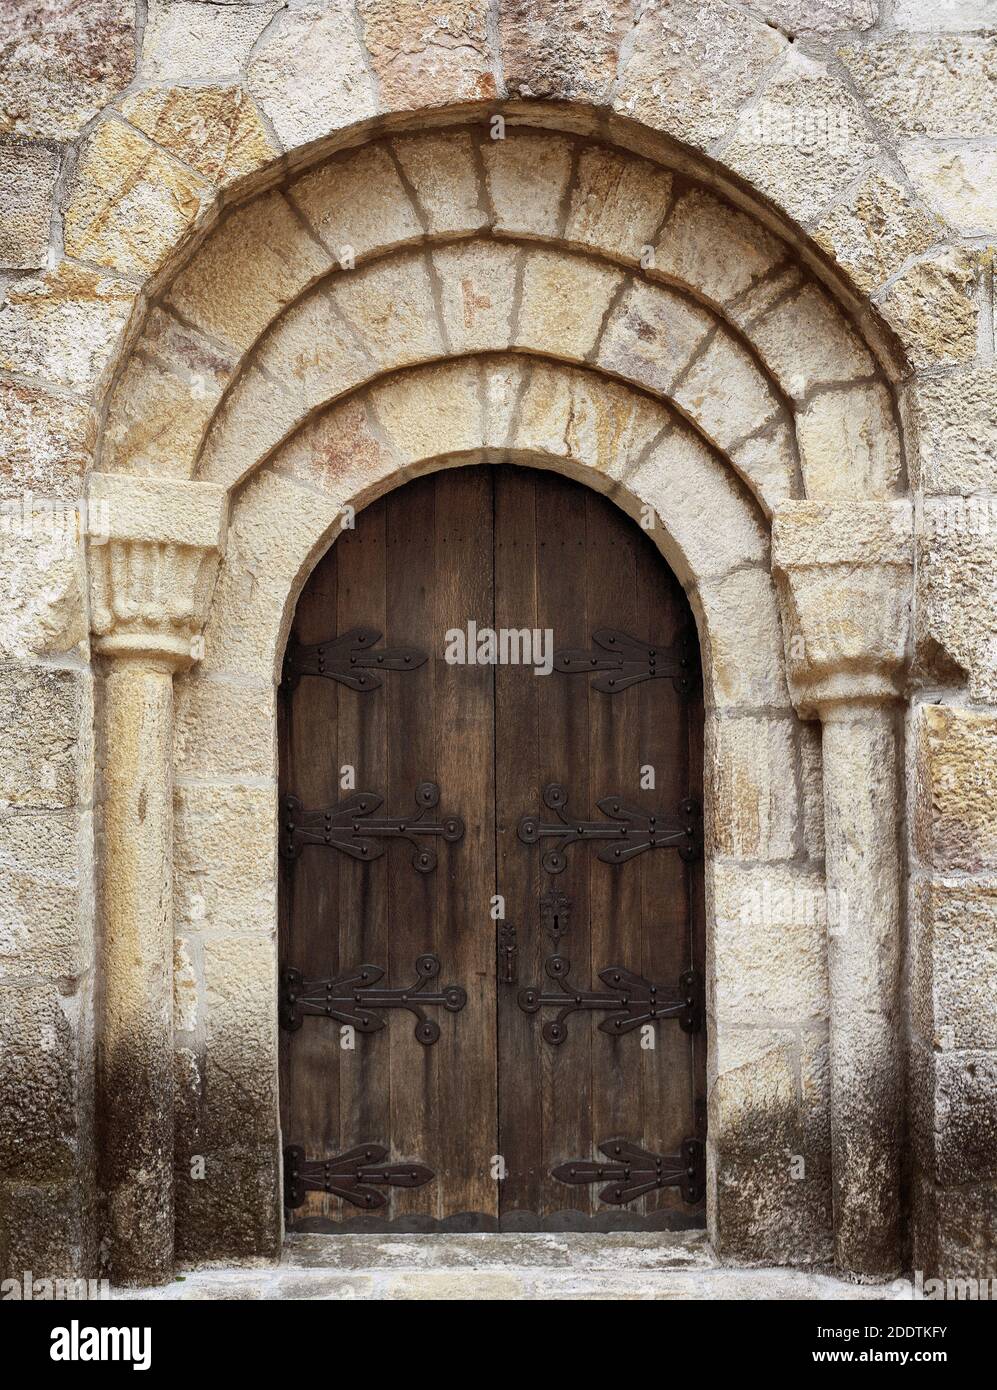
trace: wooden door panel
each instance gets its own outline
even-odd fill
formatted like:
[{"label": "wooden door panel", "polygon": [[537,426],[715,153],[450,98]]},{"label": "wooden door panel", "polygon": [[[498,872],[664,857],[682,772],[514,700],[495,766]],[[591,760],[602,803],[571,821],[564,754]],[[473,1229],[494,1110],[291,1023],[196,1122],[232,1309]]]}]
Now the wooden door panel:
[{"label": "wooden door panel", "polygon": [[[329,1158],[363,1144],[383,1146],[388,1161],[426,1164],[435,1178],[412,1187],[381,1187],[385,1205],[365,1213],[336,1195],[314,1192],[289,1214],[291,1229],[475,1226],[669,1225],[699,1220],[675,1187],[662,1187],[619,1208],[599,1201],[602,1183],[567,1184],[551,1173],[562,1164],[599,1159],[599,1145],[616,1138],[666,1156],[704,1128],[705,1040],[664,1019],[653,1027],[654,1049],[642,1047],[640,1031],[611,1035],[599,1028],[608,1011],[571,1012],[559,1043],[543,1036],[558,1009],[523,1010],[519,995],[529,985],[560,993],[545,968],[556,954],[572,990],[607,992],[599,972],[619,966],[670,990],[689,966],[704,969],[702,872],[671,849],[651,850],[622,865],[601,862],[598,841],[571,844],[556,875],[541,867],[546,844],[526,845],[517,832],[526,813],[557,819],[542,798],[552,782],[566,789],[568,820],[605,821],[597,802],[611,794],[646,813],[672,814],[686,795],[701,797],[702,695],[681,696],[669,679],[648,680],[612,695],[594,689],[589,673],[537,675],[532,665],[447,664],[446,633],[468,625],[552,633],[554,647],[591,651],[595,632],[608,627],[669,649],[692,621],[684,595],[647,537],[606,499],[552,473],[503,466],[448,470],[407,485],[366,509],[318,566],[298,604],[293,637],[311,644],[362,626],[377,630],[384,648],[417,647],[428,657],[416,670],[378,672],[382,684],[363,694],[324,678],[303,676],[282,689],[280,747],[282,792],[296,795],[306,808],[333,806],[351,793],[339,784],[344,765],[355,768],[355,788],[384,797],[378,815],[417,817],[416,788],[429,780],[440,787],[433,819],[455,812],[466,827],[459,843],[432,840],[436,869],[418,873],[408,841],[387,840],[379,857],[364,863],[324,846],[307,846],[281,869],[280,962],[321,980],[365,963],[384,968],[384,987],[413,986],[419,957],[437,956],[441,972],[426,988],[461,985],[467,998],[459,1012],[426,1009],[441,1033],[429,1046],[417,1041],[412,1013],[385,1008],[386,1026],[343,1049],[337,1021],[313,1017],[282,1037],[280,1076],[285,1143],[301,1146],[307,1158]],[[543,898],[552,892],[569,902],[568,929],[558,942],[544,929]],[[506,983],[498,964],[498,935],[506,925],[515,931],[515,979]],[[504,898],[505,921],[493,920],[493,895]],[[645,767],[654,768],[654,787],[640,785]]]}]

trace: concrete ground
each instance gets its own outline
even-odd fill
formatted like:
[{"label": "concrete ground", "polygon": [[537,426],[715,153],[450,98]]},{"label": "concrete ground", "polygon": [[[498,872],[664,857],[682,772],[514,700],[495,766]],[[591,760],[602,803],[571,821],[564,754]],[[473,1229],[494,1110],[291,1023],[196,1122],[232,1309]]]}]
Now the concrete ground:
[{"label": "concrete ground", "polygon": [[422,1300],[724,1299],[903,1300],[913,1297],[910,1280],[872,1286],[857,1285],[832,1274],[779,1268],[738,1269],[719,1266],[702,1231],[681,1233],[547,1234],[504,1233],[419,1235],[290,1235],[277,1266],[208,1268],[187,1272],[163,1288],[113,1290],[112,1297],[163,1300],[305,1300],[348,1299]]}]

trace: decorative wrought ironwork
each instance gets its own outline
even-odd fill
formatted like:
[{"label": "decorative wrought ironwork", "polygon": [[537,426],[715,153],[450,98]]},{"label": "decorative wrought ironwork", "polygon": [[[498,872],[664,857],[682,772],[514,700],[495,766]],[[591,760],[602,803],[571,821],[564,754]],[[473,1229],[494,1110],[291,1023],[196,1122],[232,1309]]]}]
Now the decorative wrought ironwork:
[{"label": "decorative wrought ironwork", "polygon": [[518,951],[517,930],[514,925],[504,922],[499,925],[497,936],[497,943],[499,974],[500,979],[507,984],[515,984],[518,980]]},{"label": "decorative wrought ironwork", "polygon": [[571,900],[560,890],[552,886],[540,899],[541,919],[541,927],[551,938],[556,954],[561,938],[567,933],[569,926]]},{"label": "decorative wrought ironwork", "polygon": [[414,1162],[383,1163],[389,1152],[383,1145],[367,1144],[328,1159],[306,1160],[303,1147],[291,1146],[284,1150],[284,1206],[294,1209],[303,1205],[309,1191],[325,1192],[359,1207],[375,1210],[386,1205],[387,1197],[377,1189],[379,1185],[412,1188],[423,1186],[437,1176],[426,1164]]},{"label": "decorative wrought ironwork", "polygon": [[303,674],[328,678],[359,692],[368,692],[381,686],[382,680],[377,671],[411,671],[427,663],[428,654],[414,647],[403,647],[376,649],[375,645],[383,635],[373,628],[359,627],[312,645],[299,644],[292,636],[284,658],[283,679],[285,684],[294,685]]},{"label": "decorative wrought ironwork", "polygon": [[425,837],[439,837],[450,843],[461,840],[464,833],[464,821],[457,815],[445,815],[439,820],[424,819],[440,802],[440,787],[432,781],[418,783],[414,797],[420,812],[414,816],[374,816],[383,803],[384,797],[372,792],[358,792],[333,807],[305,810],[297,797],[285,795],[281,803],[280,853],[284,858],[295,859],[303,845],[314,844],[336,849],[357,859],[370,861],[381,856],[385,849],[384,840],[402,838],[414,846],[413,866],[421,873],[431,872],[438,864],[435,850],[418,842]]},{"label": "decorative wrought ironwork", "polygon": [[591,683],[593,689],[612,695],[647,680],[669,678],[680,695],[688,695],[693,687],[693,677],[697,664],[697,644],[693,633],[687,631],[673,647],[664,647],[653,645],[618,630],[603,628],[593,633],[593,641],[598,650],[566,649],[555,653],[553,662],[555,670],[568,674],[596,673]]},{"label": "decorative wrought ironwork", "polygon": [[683,1141],[680,1154],[663,1156],[649,1152],[626,1140],[614,1140],[598,1146],[608,1161],[572,1160],[551,1169],[551,1176],[564,1184],[583,1185],[609,1180],[609,1184],[598,1194],[601,1201],[613,1205],[625,1205],[658,1189],[669,1186],[679,1186],[684,1201],[692,1205],[702,1200],[705,1190],[705,1149],[701,1140],[689,1138]]},{"label": "decorative wrought ironwork", "polygon": [[523,1012],[534,1013],[546,1007],[558,1007],[557,1017],[542,1024],[542,1035],[551,1044],[561,1044],[567,1037],[566,1020],[572,1013],[580,1011],[606,1012],[610,1015],[599,1023],[600,1030],[611,1035],[627,1034],[645,1024],[655,1024],[661,1020],[677,1018],[684,1032],[695,1032],[701,1027],[701,1014],[698,999],[698,982],[695,972],[690,970],[681,974],[677,989],[659,986],[622,967],[610,967],[601,971],[599,977],[609,988],[608,992],[579,989],[569,981],[570,961],[563,956],[553,956],[545,962],[546,973],[558,986],[558,991],[545,991],[539,987],[528,987],[521,990],[517,999]]},{"label": "decorative wrought ironwork", "polygon": [[565,849],[574,842],[596,840],[614,842],[599,852],[598,859],[613,864],[621,864],[650,849],[675,848],[684,860],[692,860],[700,853],[702,842],[700,808],[695,800],[686,797],[679,805],[678,814],[649,813],[627,805],[616,795],[605,796],[596,804],[609,821],[569,821],[564,814],[567,804],[567,792],[561,784],[553,783],[544,788],[543,801],[558,817],[558,822],[548,823],[529,813],[522,817],[517,831],[523,843],[534,844],[545,838],[555,838],[557,843],[542,855],[542,865],[550,873],[561,873],[566,866]]},{"label": "decorative wrought ironwork", "polygon": [[299,970],[286,967],[281,976],[280,1022],[289,1031],[300,1029],[304,1016],[324,1016],[352,1026],[360,1033],[372,1033],[385,1028],[386,1022],[375,1010],[398,1008],[407,1010],[416,1016],[415,1038],[424,1045],[434,1044],[440,1036],[440,1026],[424,1014],[425,1007],[442,1007],[453,1014],[462,1010],[468,1000],[465,990],[457,985],[450,985],[437,992],[425,992],[426,985],[440,974],[440,961],[434,954],[424,954],[415,961],[417,983],[404,988],[374,988],[386,973],[381,967],[366,964],[333,979],[305,980]]}]

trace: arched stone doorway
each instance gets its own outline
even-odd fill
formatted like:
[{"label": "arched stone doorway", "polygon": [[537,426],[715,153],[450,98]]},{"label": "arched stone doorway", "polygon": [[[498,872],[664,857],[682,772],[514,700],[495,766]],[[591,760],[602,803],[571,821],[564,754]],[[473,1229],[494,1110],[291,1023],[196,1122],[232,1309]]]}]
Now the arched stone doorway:
[{"label": "arched stone doorway", "polygon": [[438,471],[387,494],[355,517],[314,571],[297,605],[280,688],[281,1106],[287,1222],[293,1230],[576,1229],[674,1229],[705,1224],[706,1066],[702,844],[702,695],[695,624],[683,592],[647,536],[606,499],[555,473],[499,464]]},{"label": "arched stone doorway", "polygon": [[[172,1258],[271,1253],[280,1243],[280,1131],[277,1113],[276,683],[298,594],[345,519],[405,480],[454,463],[507,461],[554,469],[609,496],[648,532],[686,592],[700,632],[705,702],[706,1009],[709,1017],[707,1199],[710,1233],[725,1258],[805,1263],[829,1258],[867,1274],[894,1270],[899,1250],[902,1056],[899,1044],[900,852],[897,828],[900,699],[908,635],[912,522],[890,347],[821,280],[813,253],[691,174],[581,137],[525,128],[492,145],[481,130],[460,127],[376,141],[304,171],[225,216],[161,292],[115,382],[91,499],[113,518],[107,543],[91,547],[94,635],[105,665],[102,716],[107,753],[102,907],[105,915],[104,1134],[113,1241],[124,1270],[160,1273]],[[846,891],[861,932],[828,932],[828,907]],[[149,966],[137,981],[126,967],[138,944]],[[146,1125],[135,1125],[137,1054]],[[193,1175],[186,1154],[204,1159],[213,1181]],[[148,1203],[149,1179],[176,1202]],[[150,770],[165,794],[148,799]]]}]

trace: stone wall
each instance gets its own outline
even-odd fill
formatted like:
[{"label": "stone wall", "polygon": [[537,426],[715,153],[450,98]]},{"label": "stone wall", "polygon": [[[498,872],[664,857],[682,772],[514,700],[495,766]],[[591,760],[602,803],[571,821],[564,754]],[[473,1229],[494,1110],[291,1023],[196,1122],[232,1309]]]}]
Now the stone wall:
[{"label": "stone wall", "polygon": [[[118,1185],[113,1162],[98,1182],[97,1076],[110,1075],[106,998],[109,881],[104,868],[131,791],[112,776],[108,641],[135,617],[91,614],[87,569],[179,538],[156,530],[109,542],[95,493],[88,565],[80,504],[92,473],[199,479],[233,491],[234,544],[223,564],[203,665],[176,681],[177,1069],[158,1082],[186,1102],[179,1107],[183,1161],[193,1141],[217,1149],[234,1176],[209,1199],[193,1183],[176,1190],[180,1255],[226,1252],[202,1233],[237,1227],[240,1256],[273,1249],[275,1134],[260,1132],[238,1153],[201,1109],[207,1067],[249,1093],[264,1114],[273,1096],[231,1041],[251,1004],[221,988],[218,961],[256,959],[253,933],[225,932],[225,893],[236,889],[212,853],[198,779],[224,782],[233,814],[245,817],[254,780],[273,774],[267,716],[248,767],[231,765],[232,667],[242,651],[269,690],[290,606],[332,523],[313,518],[290,565],[270,551],[278,504],[253,521],[261,492],[306,470],[313,496],[369,497],[374,479],[436,465],[405,389],[437,359],[482,355],[487,415],[461,439],[460,383],[433,388],[440,434],[453,416],[453,458],[491,449],[538,457],[617,487],[629,460],[653,480],[653,444],[670,427],[669,468],[692,478],[700,448],[724,460],[745,500],[718,526],[715,517],[676,514],[662,548],[693,594],[720,702],[755,703],[773,728],[744,738],[728,720],[709,769],[716,813],[711,866],[718,1001],[729,993],[729,1030],[713,1039],[714,1234],[731,1258],[829,1258],[831,1127],[826,942],[806,940],[805,923],[770,919],[748,962],[741,918],[723,907],[723,863],[796,862],[791,872],[825,881],[822,814],[840,824],[848,791],[819,771],[826,670],[793,670],[793,621],[806,607],[815,567],[786,522],[781,587],[783,632],[768,575],[768,529],[774,512],[802,498],[838,507],[825,539],[843,572],[879,557],[865,603],[888,605],[884,536],[870,529],[864,549],[846,553],[858,500],[913,498],[915,592],[897,610],[905,698],[889,746],[904,747],[904,782],[881,779],[851,830],[861,853],[836,849],[836,866],[860,899],[862,882],[874,884],[876,844],[902,834],[909,872],[902,907],[903,1016],[887,1020],[910,1039],[904,1186],[915,1266],[932,1272],[992,1274],[997,1259],[997,374],[995,374],[993,244],[997,241],[997,18],[985,0],[0,0],[0,1265],[62,1275],[92,1269],[118,1221],[142,1229]],[[773,1172],[793,1146],[816,1156],[801,1210],[774,1194]],[[317,308],[333,303],[336,353],[300,370]],[[488,370],[515,376],[525,358],[561,360],[487,398]],[[245,597],[270,589],[265,632],[245,629]],[[866,735],[859,726],[833,735],[841,767]],[[251,847],[266,892],[266,803]],[[265,996],[271,946],[250,973]],[[735,615],[759,643],[722,635]],[[177,656],[155,621],[157,662]],[[186,827],[198,825],[199,859],[184,848]],[[755,983],[746,972],[760,958],[770,973]]]}]

